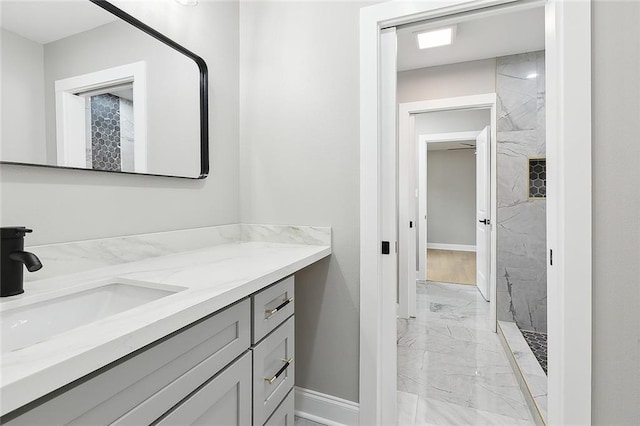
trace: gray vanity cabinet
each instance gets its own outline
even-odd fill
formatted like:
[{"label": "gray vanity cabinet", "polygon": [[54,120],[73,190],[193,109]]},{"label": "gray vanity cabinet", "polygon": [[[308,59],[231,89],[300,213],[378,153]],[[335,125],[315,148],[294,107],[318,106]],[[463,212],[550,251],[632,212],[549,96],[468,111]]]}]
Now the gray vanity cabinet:
[{"label": "gray vanity cabinet", "polygon": [[37,401],[2,418],[2,423],[10,425],[102,425],[116,423],[122,425],[133,425],[150,424],[239,356],[248,350],[250,344],[251,322],[249,299],[245,300],[197,322],[120,360]]},{"label": "gray vanity cabinet", "polygon": [[0,418],[2,425],[104,425],[111,424],[121,426],[156,425],[293,425],[293,389],[294,375],[293,356],[294,346],[293,277],[289,277],[208,317],[198,321],[30,404]]},{"label": "gray vanity cabinet", "polygon": [[294,417],[294,392],[290,391],[288,395],[282,403],[274,412],[264,426],[294,426],[295,422]]},{"label": "gray vanity cabinet", "polygon": [[233,426],[249,425],[251,417],[251,353],[246,353],[221,373],[209,381],[183,402],[166,414],[155,424],[164,426],[185,425],[218,425]]},{"label": "gray vanity cabinet", "polygon": [[[294,280],[292,276],[258,293],[252,297],[253,314],[253,343],[252,349],[253,355],[253,426],[259,426],[264,425],[292,391],[295,380],[294,351]],[[292,410],[290,416],[294,415]]]},{"label": "gray vanity cabinet", "polygon": [[292,389],[295,379],[294,354],[294,318],[291,317],[261,342],[253,348],[253,400],[254,426],[262,426],[278,406],[285,398]]},{"label": "gray vanity cabinet", "polygon": [[253,316],[252,339],[252,343],[256,344],[260,341],[268,334],[274,330],[293,314],[295,309],[294,292],[294,277],[291,276],[259,292],[252,296],[252,312]]}]

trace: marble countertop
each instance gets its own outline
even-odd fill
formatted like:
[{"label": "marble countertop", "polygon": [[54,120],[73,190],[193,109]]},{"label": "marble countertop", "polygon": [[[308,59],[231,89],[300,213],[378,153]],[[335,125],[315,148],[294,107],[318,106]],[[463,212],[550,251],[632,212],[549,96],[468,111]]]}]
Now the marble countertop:
[{"label": "marble countertop", "polygon": [[329,255],[331,250],[330,242],[318,244],[264,241],[226,241],[214,246],[103,267],[73,274],[60,275],[26,283],[25,294],[0,301],[2,311],[23,305],[39,295],[49,294],[53,297],[66,289],[96,281],[127,280],[184,287],[185,290],[69,331],[28,347],[3,354],[0,366],[0,414],[3,415],[104,366],[171,333],[235,302]]}]

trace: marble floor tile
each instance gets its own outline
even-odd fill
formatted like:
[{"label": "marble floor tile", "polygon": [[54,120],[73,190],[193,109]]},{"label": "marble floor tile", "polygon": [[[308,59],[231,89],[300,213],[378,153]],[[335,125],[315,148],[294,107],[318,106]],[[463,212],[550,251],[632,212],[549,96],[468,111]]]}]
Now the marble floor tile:
[{"label": "marble floor tile", "polygon": [[[443,426],[444,425],[513,425],[531,425],[530,420],[524,420],[506,416],[486,411],[465,407],[428,398],[419,398],[417,404],[416,419],[412,424],[416,426],[431,425]],[[399,421],[398,425],[403,425]]]},{"label": "marble floor tile", "polygon": [[421,323],[410,320],[398,320],[398,335],[397,342],[398,346],[427,350],[434,352],[447,353],[467,353],[474,354],[479,351],[484,352],[498,352],[501,348],[500,343],[495,341],[493,332],[489,330],[476,329],[449,324],[436,324],[433,322]]},{"label": "marble floor tile", "polygon": [[[399,425],[412,424],[408,418],[413,402],[417,400],[415,424],[533,424],[526,404],[497,334],[490,330],[489,307],[475,287],[427,282],[418,284],[418,306],[416,319],[398,320],[398,389]],[[407,394],[416,395],[412,399]]]}]

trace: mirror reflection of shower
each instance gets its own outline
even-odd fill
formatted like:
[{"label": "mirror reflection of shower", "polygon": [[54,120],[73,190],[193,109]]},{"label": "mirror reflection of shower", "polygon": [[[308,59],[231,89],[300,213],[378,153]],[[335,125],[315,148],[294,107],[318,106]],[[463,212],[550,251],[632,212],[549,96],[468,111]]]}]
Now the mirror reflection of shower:
[{"label": "mirror reflection of shower", "polygon": [[89,98],[86,104],[87,135],[86,140],[86,167],[96,170],[123,171],[135,171],[134,149],[133,82],[101,90],[97,93],[93,92],[80,95]]},{"label": "mirror reflection of shower", "polygon": [[146,171],[147,156],[146,141],[146,63],[141,61],[55,81],[56,113],[56,129],[57,165],[107,171],[142,172]]}]

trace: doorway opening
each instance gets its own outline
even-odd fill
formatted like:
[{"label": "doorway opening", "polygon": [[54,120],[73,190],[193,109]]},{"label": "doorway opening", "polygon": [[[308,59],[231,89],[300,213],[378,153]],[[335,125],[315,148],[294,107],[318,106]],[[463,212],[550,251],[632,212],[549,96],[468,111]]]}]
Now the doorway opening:
[{"label": "doorway opening", "polygon": [[416,132],[418,136],[418,175],[417,268],[418,280],[478,286],[484,298],[489,301],[488,286],[480,287],[482,281],[488,283],[488,270],[481,272],[482,278],[478,281],[476,256],[491,259],[489,234],[485,227],[490,225],[490,210],[485,207],[478,211],[478,204],[489,204],[487,187],[491,181],[490,168],[477,164],[483,162],[488,164],[485,151],[478,152],[478,139],[481,138],[480,145],[490,142],[491,109],[469,109],[424,113],[416,116]]},{"label": "doorway opening", "polygon": [[[399,245],[398,317],[403,318],[416,317],[416,282],[428,281],[429,248],[433,256],[431,260],[432,270],[436,266],[434,282],[459,282],[476,285],[486,301],[495,298],[495,233],[491,224],[496,223],[495,210],[495,164],[496,94],[483,94],[405,103],[399,105],[398,141],[399,147],[398,171],[401,177],[398,190],[400,223],[409,221],[409,227],[400,226]],[[495,330],[495,307],[490,307],[490,327]],[[459,257],[460,261],[446,262]],[[404,84],[401,77],[399,88]],[[427,179],[430,171],[433,178]],[[479,253],[481,264],[476,259]],[[454,276],[457,268],[459,277]],[[431,157],[432,168],[428,166]]]},{"label": "doorway opening", "polygon": [[[545,2],[544,21],[546,48],[546,88],[549,101],[546,107],[547,164],[549,168],[547,210],[549,247],[554,249],[554,264],[546,263],[549,274],[549,325],[550,329],[549,390],[549,421],[560,423],[589,423],[590,415],[590,292],[585,293],[579,283],[590,282],[591,236],[589,206],[591,198],[589,187],[579,184],[590,180],[590,130],[590,73],[584,67],[590,63],[590,8],[580,3]],[[402,189],[403,171],[394,172],[396,152],[388,147],[395,138],[396,95],[400,96],[400,89],[396,90],[396,28],[401,25],[410,25],[425,19],[438,19],[437,25],[474,13],[489,15],[494,13],[540,6],[544,2],[468,1],[453,0],[442,4],[382,4],[361,9],[361,276],[361,384],[360,388],[361,424],[390,423],[397,421],[393,393],[395,379],[391,373],[397,357],[390,345],[395,334],[391,326],[395,318],[395,286],[388,287],[404,269],[390,254],[380,253],[380,244],[393,247],[407,222],[392,206],[404,197],[390,181],[397,179]],[[400,253],[408,248],[399,240]],[[575,327],[581,328],[578,333],[568,333]]]},{"label": "doorway opening", "polygon": [[[477,411],[468,414],[480,416],[479,411],[508,416],[513,422],[531,419],[526,401],[538,412],[544,413],[545,402],[537,401],[526,385],[519,389],[517,376],[522,370],[514,353],[521,353],[524,348],[511,343],[511,338],[503,338],[504,351],[497,335],[484,334],[482,340],[468,337],[483,331],[503,332],[510,324],[527,331],[546,330],[546,260],[545,201],[531,201],[529,179],[531,157],[545,156],[545,134],[544,9],[537,8],[456,23],[458,53],[449,53],[448,63],[402,71],[397,75],[399,92],[407,85],[408,75],[414,86],[437,84],[444,93],[454,91],[461,82],[450,76],[463,69],[471,92],[479,93],[484,84],[490,85],[493,93],[411,102],[399,105],[398,135],[399,265],[399,317],[408,319],[398,324],[398,396],[417,395],[420,401],[458,404],[457,396]],[[485,54],[511,49],[508,55],[487,58],[471,56],[475,43],[491,44],[491,36],[482,32],[481,27],[502,28],[513,21],[538,29],[519,42],[519,33],[510,33],[509,47],[498,43],[486,49]],[[480,374],[467,380],[464,385],[449,383],[433,371],[448,367],[450,376],[464,375],[464,368],[437,362],[438,356],[445,348],[458,347],[457,353]],[[428,21],[395,30],[398,43],[398,68],[409,62],[407,41],[436,24]],[[500,389],[484,377],[494,372],[496,365],[510,369],[508,356],[513,360],[513,371],[505,376]],[[428,335],[433,329],[445,325],[456,332],[443,342]],[[424,347],[403,347],[408,335],[423,341]],[[490,352],[497,347],[499,351],[490,365],[477,354]],[[461,290],[456,284],[474,284],[481,296]],[[424,351],[422,360],[406,361],[415,348]],[[415,277],[425,274],[421,267],[438,277],[416,282]],[[515,410],[501,411],[500,405],[506,398]],[[408,384],[411,376],[419,383],[418,389]],[[498,328],[497,320],[509,323]],[[444,291],[451,294],[445,298],[439,297]],[[418,422],[433,420],[415,417]],[[415,328],[422,322],[427,329]],[[431,57],[422,62],[432,65]],[[416,48],[412,55],[421,55]],[[526,374],[520,381],[528,382]],[[540,377],[530,379],[540,383]]]}]

